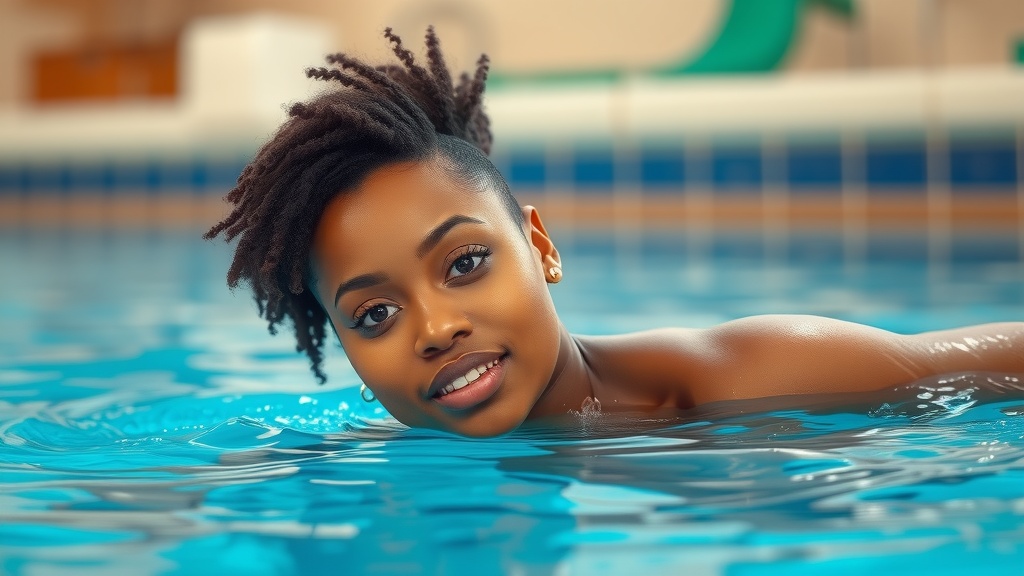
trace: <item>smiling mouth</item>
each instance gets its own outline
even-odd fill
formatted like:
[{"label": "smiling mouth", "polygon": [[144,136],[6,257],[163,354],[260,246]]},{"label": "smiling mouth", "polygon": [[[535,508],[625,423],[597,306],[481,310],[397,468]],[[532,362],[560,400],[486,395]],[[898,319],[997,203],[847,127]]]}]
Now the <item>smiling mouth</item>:
[{"label": "smiling mouth", "polygon": [[438,390],[431,398],[443,407],[453,410],[464,410],[477,406],[490,398],[503,383],[505,369],[504,362],[506,354],[494,359],[482,362],[470,368],[463,374],[456,377]]},{"label": "smiling mouth", "polygon": [[455,391],[463,388],[476,381],[489,370],[498,364],[500,358],[470,369],[466,374],[457,378],[437,392],[434,397],[437,398],[443,397]]}]

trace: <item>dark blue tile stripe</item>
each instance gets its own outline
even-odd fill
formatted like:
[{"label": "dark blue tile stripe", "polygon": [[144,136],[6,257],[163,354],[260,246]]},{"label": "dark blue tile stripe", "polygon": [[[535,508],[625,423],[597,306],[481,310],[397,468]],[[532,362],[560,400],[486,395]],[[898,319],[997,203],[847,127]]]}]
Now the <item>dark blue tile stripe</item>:
[{"label": "dark blue tile stripe", "polygon": [[685,149],[681,146],[646,146],[640,148],[638,161],[640,183],[643,188],[657,190],[673,190],[683,187],[687,182],[686,159]]},{"label": "dark blue tile stripe", "polygon": [[509,180],[511,185],[521,188],[531,189],[544,188],[547,184],[547,177],[548,169],[543,149],[533,149],[516,151],[506,156],[506,166],[498,166]]},{"label": "dark blue tile stripe", "polygon": [[762,163],[763,154],[761,148],[751,147],[717,147],[712,150],[711,163],[712,186],[716,189],[725,191],[743,189],[758,189],[763,185],[764,177],[764,171]]},{"label": "dark blue tile stripe", "polygon": [[840,187],[843,180],[843,171],[841,150],[838,144],[812,146],[802,145],[790,146],[786,158],[786,171],[790,187],[797,192],[811,189],[817,190]]},{"label": "dark blue tile stripe", "polygon": [[616,180],[615,152],[608,146],[608,148],[576,150],[572,158],[572,183],[574,187],[584,192],[599,192],[612,190]]},{"label": "dark blue tile stripe", "polygon": [[953,141],[950,146],[949,166],[951,183],[955,187],[986,185],[994,186],[1013,187],[1018,181],[1016,150],[1013,140],[998,142],[961,142]]},{"label": "dark blue tile stripe", "polygon": [[866,179],[868,186],[877,186],[891,188],[922,188],[927,182],[927,155],[925,143],[922,141],[897,144],[888,143],[869,145],[865,152]]},{"label": "dark blue tile stripe", "polygon": [[146,162],[108,161],[86,163],[81,161],[58,163],[18,163],[0,161],[0,195],[8,196],[47,193],[157,194],[187,190],[224,192],[232,187],[249,159],[241,158],[224,160],[199,157],[193,160],[151,161]]},{"label": "dark blue tile stripe", "polygon": [[[844,179],[843,157],[837,139],[824,139],[818,143],[794,142],[770,156],[782,158],[782,170],[767,170],[764,150],[756,144],[717,144],[695,156],[681,143],[645,142],[618,158],[611,144],[590,143],[576,147],[563,155],[547,155],[542,143],[498,152],[493,160],[515,190],[542,190],[546,188],[573,188],[584,194],[606,194],[617,186],[638,188],[655,193],[684,193],[688,187],[708,187],[725,194],[760,190],[771,174],[785,175],[785,181],[794,193],[839,193]],[[0,195],[95,192],[111,194],[156,194],[186,191],[222,193],[233,186],[248,158],[214,159],[198,155],[191,159],[154,159],[149,161],[59,162],[17,162],[0,160]],[[968,194],[981,188],[1013,192],[1022,175],[1018,174],[1016,142],[1011,135],[991,138],[950,138],[946,154],[949,182],[955,194]],[[928,183],[928,151],[924,139],[869,141],[855,161],[864,168],[860,177],[868,187],[881,193],[924,190]]]}]

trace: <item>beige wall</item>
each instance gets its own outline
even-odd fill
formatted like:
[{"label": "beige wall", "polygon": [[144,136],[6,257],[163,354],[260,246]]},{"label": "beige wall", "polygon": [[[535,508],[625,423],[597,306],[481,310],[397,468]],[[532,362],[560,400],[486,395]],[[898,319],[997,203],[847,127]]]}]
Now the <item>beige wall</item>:
[{"label": "beige wall", "polygon": [[[340,49],[351,50],[378,59],[388,55],[379,33],[387,25],[414,40],[429,23],[435,24],[454,60],[465,67],[483,50],[491,56],[496,68],[512,72],[590,68],[640,69],[664,63],[692,53],[709,40],[726,8],[726,0],[629,0],[596,2],[592,0],[377,0],[341,0],[333,2],[310,0],[209,0],[195,7],[204,14],[251,9],[287,9],[332,21]],[[1014,38],[1024,38],[1024,0],[858,0],[858,18],[851,23],[819,8],[809,10],[786,69],[792,72],[870,68],[917,67],[927,65],[931,53],[940,65],[993,65],[1009,61]]]},{"label": "beige wall", "polygon": [[862,49],[858,52],[859,47],[855,44],[861,37],[862,29],[823,10],[812,10],[807,12],[800,35],[796,39],[785,64],[785,70],[789,73],[797,73],[834,70],[860,67],[865,64]]},{"label": "beige wall", "polygon": [[78,34],[78,22],[72,15],[43,7],[33,7],[27,10],[25,2],[17,0],[0,0],[0,105],[26,100],[28,96],[27,89],[29,82],[29,60],[34,50],[39,47],[65,44]]},{"label": "beige wall", "polygon": [[[615,1],[573,0],[311,0],[0,0],[0,104],[22,101],[29,83],[27,57],[41,48],[89,42],[126,42],[165,38],[178,33],[192,18],[257,10],[287,12],[314,17],[330,24],[338,50],[352,51],[378,61],[386,56],[386,46],[379,33],[390,24],[416,47],[427,23],[435,22],[454,67],[468,69],[481,51],[489,52],[496,70],[513,72],[605,68],[640,69],[681,59],[707,42],[726,6],[725,0],[627,0]],[[932,58],[938,66],[978,66],[1006,64],[1011,58],[1014,39],[1024,38],[1024,0],[859,0],[859,17],[851,24],[820,9],[811,10],[785,68],[790,74],[857,69],[884,69],[927,66]]]},{"label": "beige wall", "polygon": [[935,65],[941,67],[984,66],[1001,65],[1012,60],[1015,42],[1024,40],[1024,0],[858,0],[860,15],[852,26],[820,10],[808,12],[802,36],[790,55],[787,70],[793,72],[862,68],[876,69],[913,68]]},{"label": "beige wall", "polygon": [[432,4],[439,8],[425,8],[429,3],[400,0],[375,2],[375,12],[363,14],[370,24],[364,25],[353,20],[350,25],[342,27],[342,35],[354,46],[383,52],[378,30],[389,23],[408,36],[419,37],[428,23],[437,22],[442,37],[464,38],[467,49],[453,52],[463,58],[474,58],[481,50],[489,53],[497,69],[514,72],[615,68],[630,69],[647,67],[695,50],[714,29],[723,7],[718,0],[690,0],[687,10],[678,9],[679,4],[662,0],[633,0],[629,2],[595,2],[591,0],[524,0],[509,2],[501,0],[453,1]]},{"label": "beige wall", "polygon": [[981,65],[996,61],[1004,61],[1011,56],[1010,40],[1024,41],[1024,0],[943,0],[942,19],[943,47],[941,63],[945,65]]}]

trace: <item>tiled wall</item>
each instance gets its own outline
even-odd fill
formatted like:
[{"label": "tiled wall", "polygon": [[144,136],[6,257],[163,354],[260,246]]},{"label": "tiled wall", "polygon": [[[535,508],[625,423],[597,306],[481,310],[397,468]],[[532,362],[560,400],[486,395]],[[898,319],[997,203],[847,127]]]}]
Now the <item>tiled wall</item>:
[{"label": "tiled wall", "polygon": [[235,156],[215,158],[199,156],[187,159],[171,159],[155,157],[144,160],[133,160],[112,158],[101,161],[43,160],[13,163],[9,161],[0,165],[0,196],[21,196],[30,198],[38,194],[96,194],[127,195],[201,193],[221,194],[232,187],[248,160],[250,155],[241,153]]},{"label": "tiled wall", "polygon": [[[516,192],[542,192],[549,189],[577,191],[579,200],[610,194],[618,186],[656,195],[685,195],[689,188],[711,189],[720,194],[757,194],[764,186],[783,185],[793,194],[838,194],[845,182],[863,184],[872,192],[895,194],[923,194],[929,182],[928,156],[931,152],[941,165],[932,177],[949,183],[953,194],[970,194],[980,191],[1016,195],[1024,153],[1012,130],[981,135],[947,134],[942,142],[929,144],[922,135],[870,136],[850,150],[845,162],[840,137],[795,138],[772,147],[753,140],[699,143],[682,141],[652,140],[617,147],[611,142],[578,142],[565,145],[523,141],[496,149],[492,158]],[[20,162],[0,161],[0,196],[30,197],[37,194],[71,193],[138,194],[222,193],[231,187],[250,156],[251,150],[217,157],[125,159],[112,158],[100,161],[44,159]]]},{"label": "tiled wall", "polygon": [[765,185],[784,185],[795,193],[838,193],[844,182],[857,182],[874,191],[923,193],[929,182],[928,158],[931,152],[944,167],[938,174],[957,192],[968,193],[982,189],[999,193],[1016,194],[1022,155],[1013,132],[980,136],[949,135],[945,142],[933,143],[931,151],[924,137],[911,135],[869,137],[862,145],[851,150],[844,166],[843,149],[839,138],[796,139],[778,146],[767,146],[754,142],[711,143],[694,146],[686,142],[649,141],[632,147],[615,147],[610,143],[578,143],[554,149],[523,145],[495,150],[494,159],[514,190],[573,189],[585,196],[607,194],[619,185],[658,194],[685,194],[688,187],[711,188],[723,194],[758,192]]},{"label": "tiled wall", "polygon": [[[868,189],[896,193],[923,194],[929,181],[928,142],[921,136],[867,138],[861,147],[849,150],[846,160],[840,138],[795,139],[773,147],[761,147],[757,141],[712,143],[695,147],[684,141],[641,141],[638,146],[614,146],[611,141],[578,143],[563,147],[537,142],[497,148],[493,158],[515,191],[573,190],[585,195],[601,196],[621,186],[657,195],[685,194],[688,187],[710,188],[722,194],[758,193],[762,187],[781,183],[795,195],[840,193],[844,180],[862,182]],[[222,193],[231,187],[248,160],[249,152],[230,156],[134,160],[111,159],[95,162],[76,160],[0,161],[0,196],[17,196],[62,193],[145,194],[178,194],[184,191]],[[998,194],[1015,194],[1020,179],[1021,151],[1013,132],[982,136],[950,136],[934,150],[953,193],[991,192]]]}]

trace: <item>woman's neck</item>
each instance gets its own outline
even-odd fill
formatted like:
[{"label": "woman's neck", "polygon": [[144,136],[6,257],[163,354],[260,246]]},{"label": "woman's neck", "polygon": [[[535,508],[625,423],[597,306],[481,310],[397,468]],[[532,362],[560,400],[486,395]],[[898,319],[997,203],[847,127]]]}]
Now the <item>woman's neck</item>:
[{"label": "woman's neck", "polygon": [[597,375],[587,359],[585,351],[578,340],[569,334],[565,327],[561,325],[560,332],[558,359],[551,379],[529,415],[527,419],[564,415],[570,410],[580,410],[585,399],[593,397],[595,385],[598,381]]}]

